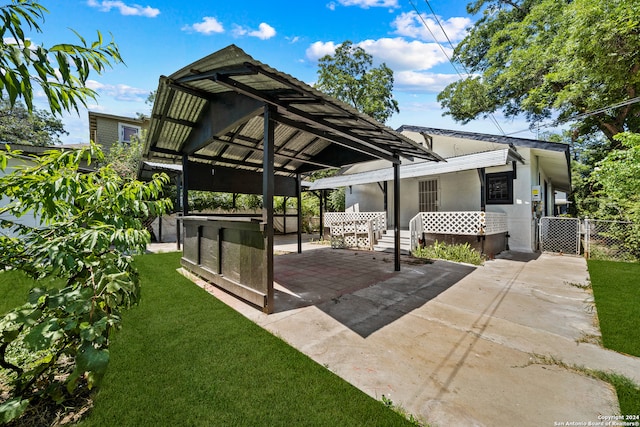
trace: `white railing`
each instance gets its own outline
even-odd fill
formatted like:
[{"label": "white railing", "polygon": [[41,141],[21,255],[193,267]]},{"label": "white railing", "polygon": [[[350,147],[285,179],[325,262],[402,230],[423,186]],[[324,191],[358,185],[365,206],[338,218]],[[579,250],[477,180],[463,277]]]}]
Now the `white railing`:
[{"label": "white railing", "polygon": [[325,223],[330,229],[331,241],[332,247],[336,248],[355,247],[365,247],[372,250],[382,233],[387,227],[386,216],[386,212],[330,212],[325,214]]},{"label": "white railing", "polygon": [[422,233],[439,234],[462,235],[489,235],[507,232],[507,218],[505,213],[474,211],[456,211],[452,212],[421,212],[411,219],[409,224],[411,239],[411,251],[418,247],[418,240],[422,237]]}]

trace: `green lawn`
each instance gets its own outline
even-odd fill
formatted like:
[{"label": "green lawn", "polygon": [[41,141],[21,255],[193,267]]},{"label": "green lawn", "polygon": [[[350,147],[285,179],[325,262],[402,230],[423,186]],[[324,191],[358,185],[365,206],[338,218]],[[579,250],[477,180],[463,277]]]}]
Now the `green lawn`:
[{"label": "green lawn", "polygon": [[143,294],[140,305],[125,313],[123,329],[112,339],[110,367],[95,400],[95,407],[83,426],[133,425],[137,426],[180,425],[296,426],[301,425],[332,426],[411,425],[408,421],[378,401],[370,397],[215,299],[175,271],[179,264],[179,253],[146,255],[138,259],[138,266],[141,273]]},{"label": "green lawn", "polygon": [[588,260],[588,266],[601,329],[604,346],[616,351],[640,357],[640,263],[632,263],[592,260]]},{"label": "green lawn", "polygon": [[[640,264],[594,260],[589,260],[588,265],[604,346],[615,351],[640,357]],[[635,415],[640,414],[640,388],[622,377],[613,378],[613,383],[616,388],[621,409],[623,414]]]},{"label": "green lawn", "polygon": [[[14,271],[5,271],[0,274],[0,315],[27,302],[30,289],[34,287],[34,281],[22,272]],[[63,282],[57,281],[48,281],[39,282],[36,286],[45,287],[50,287],[52,286],[61,287]]]}]

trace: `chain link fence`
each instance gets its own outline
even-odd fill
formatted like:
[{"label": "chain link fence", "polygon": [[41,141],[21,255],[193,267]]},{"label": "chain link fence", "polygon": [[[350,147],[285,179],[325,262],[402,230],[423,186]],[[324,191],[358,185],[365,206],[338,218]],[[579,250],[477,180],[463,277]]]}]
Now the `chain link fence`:
[{"label": "chain link fence", "polygon": [[579,255],[582,254],[589,259],[607,260],[629,262],[640,262],[640,225],[631,222],[591,219],[580,220],[576,218],[554,217],[542,217],[539,222],[539,239],[541,251]]},{"label": "chain link fence", "polygon": [[631,222],[589,219],[584,219],[584,247],[585,257],[592,259],[632,262],[638,262],[640,259],[640,226]]},{"label": "chain link fence", "polygon": [[580,220],[576,218],[554,217],[542,217],[539,223],[540,249],[544,252],[549,252],[571,254],[581,254],[581,227]]}]

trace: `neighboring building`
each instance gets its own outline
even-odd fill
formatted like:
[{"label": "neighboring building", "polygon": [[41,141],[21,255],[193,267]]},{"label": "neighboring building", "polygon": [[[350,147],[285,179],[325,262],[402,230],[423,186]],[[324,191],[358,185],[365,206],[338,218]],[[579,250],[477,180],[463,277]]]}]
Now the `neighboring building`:
[{"label": "neighboring building", "polygon": [[[399,229],[406,230],[419,214],[424,212],[422,224],[436,223],[442,229],[464,228],[462,222],[469,222],[473,212],[478,213],[489,222],[499,222],[504,234],[508,233],[508,247],[513,250],[530,252],[537,249],[537,219],[543,216],[553,216],[556,211],[554,196],[557,191],[569,193],[571,189],[569,145],[536,140],[404,125],[398,131],[412,139],[427,146],[439,155],[445,158],[447,162],[425,162],[403,163],[400,169],[400,182],[401,208]],[[316,181],[310,189],[346,187],[346,206],[358,206],[360,212],[386,212],[386,218],[393,219],[393,204],[386,200],[393,201],[393,188],[385,183],[392,180],[393,172],[388,162],[378,161],[352,166],[341,175]],[[473,224],[475,234],[463,233],[475,238],[485,233]],[[433,234],[448,234],[439,230]]]},{"label": "neighboring building", "polygon": [[88,111],[89,121],[90,140],[97,144],[102,146],[105,152],[115,143],[119,142],[124,143],[130,143],[132,138],[141,137],[148,128],[150,120],[148,118],[142,119],[100,113]]}]

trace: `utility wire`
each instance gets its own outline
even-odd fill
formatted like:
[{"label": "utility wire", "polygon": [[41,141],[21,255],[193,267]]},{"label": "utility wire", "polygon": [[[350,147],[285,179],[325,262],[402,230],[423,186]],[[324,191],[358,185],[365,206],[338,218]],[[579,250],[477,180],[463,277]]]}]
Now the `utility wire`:
[{"label": "utility wire", "polygon": [[[464,75],[459,71],[451,57],[440,43],[420,12],[419,11],[413,1],[414,0],[409,0],[410,3],[424,27],[428,30],[434,41],[438,46],[453,68],[460,78],[470,77],[471,73],[466,68],[464,64],[460,64],[464,70],[466,75]],[[435,13],[428,0],[425,1],[430,10],[432,15],[442,31],[452,49],[454,48],[453,44],[439,19]],[[500,133],[504,136],[506,135],[504,131],[493,114],[494,113],[489,113],[488,117],[489,117],[492,123],[496,126]]]},{"label": "utility wire", "polygon": [[[562,124],[573,121],[578,121],[588,117],[606,112],[615,109],[625,106],[640,102],[640,97],[635,97],[618,103],[603,107],[587,112],[575,115],[565,119],[561,120],[557,120],[547,124],[536,125],[537,128],[555,127]],[[525,129],[513,132],[506,135],[507,136],[532,130],[529,128]]]}]

